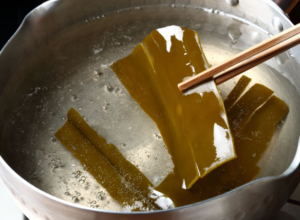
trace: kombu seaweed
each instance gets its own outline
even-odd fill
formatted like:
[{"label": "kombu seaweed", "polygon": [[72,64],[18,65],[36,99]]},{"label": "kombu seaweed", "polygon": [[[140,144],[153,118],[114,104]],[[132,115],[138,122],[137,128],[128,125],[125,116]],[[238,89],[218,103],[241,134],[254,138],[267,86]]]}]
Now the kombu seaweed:
[{"label": "kombu seaweed", "polygon": [[143,40],[143,44],[139,44],[130,55],[112,64],[112,68],[131,96],[150,117],[155,122],[168,149],[174,163],[176,171],[181,179],[181,186],[186,189],[191,188],[194,183],[222,164],[236,158],[232,139],[222,99],[213,79],[209,79],[205,83],[190,90],[183,94],[178,90],[177,85],[184,79],[205,70],[209,67],[200,44],[200,39],[197,32],[184,28],[176,26],[169,26],[169,27],[158,29],[153,31]]},{"label": "kombu seaweed", "polygon": [[249,90],[245,91],[251,80],[243,75],[236,85],[224,101],[226,113],[221,97],[212,78],[182,94],[177,88],[177,84],[188,77],[207,69],[209,65],[206,60],[200,44],[200,39],[197,33],[188,29],[175,26],[171,26],[153,31],[144,39],[143,44],[139,44],[130,55],[112,64],[112,68],[131,96],[156,124],[171,155],[175,166],[173,171],[155,188],[145,175],[126,159],[113,144],[109,143],[86,123],[79,113],[72,109],[68,112],[68,121],[54,134],[58,139],[83,165],[92,175],[108,192],[115,199],[124,207],[131,206],[133,211],[151,210],[182,206],[205,200],[224,193],[253,180],[260,173],[260,168],[256,165],[269,144],[277,124],[288,112],[288,107],[284,102],[274,95],[273,91],[260,84],[254,84]]}]

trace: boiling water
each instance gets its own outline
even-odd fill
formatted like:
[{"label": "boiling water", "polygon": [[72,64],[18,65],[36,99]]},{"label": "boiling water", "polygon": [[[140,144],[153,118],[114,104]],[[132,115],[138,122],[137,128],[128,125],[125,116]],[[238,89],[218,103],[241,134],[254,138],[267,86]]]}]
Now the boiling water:
[{"label": "boiling water", "polygon": [[[138,104],[133,100],[110,68],[110,64],[128,55],[138,43],[154,29],[170,25],[178,25],[195,30],[199,33],[204,51],[209,62],[212,66],[269,37],[268,33],[258,27],[229,16],[222,12],[200,8],[185,8],[168,6],[158,8],[137,8],[90,18],[63,31],[51,38],[26,60],[27,65],[20,67],[15,75],[15,86],[8,86],[7,90],[13,91],[15,102],[11,106],[11,110],[2,136],[11,137],[2,139],[2,145],[7,147],[1,151],[3,156],[12,168],[33,185],[50,194],[67,201],[94,208],[108,210],[122,210],[118,203],[110,197],[104,188],[85,170],[77,159],[55,139],[54,133],[65,123],[67,111],[73,106],[98,133],[119,148],[123,155],[143,172],[156,187],[174,167],[170,156],[155,124],[140,108]],[[290,54],[285,53],[244,73],[253,79],[252,83],[261,83],[274,90],[277,96],[287,102],[290,108],[289,116],[278,127],[267,151],[259,164],[262,169],[260,177],[281,174],[289,165],[295,152],[295,146],[282,148],[290,130],[285,126],[291,116],[296,114],[299,109],[296,103],[289,102],[293,96],[299,93],[289,80],[287,72],[299,67]],[[233,87],[239,76],[219,86],[221,94],[224,98]],[[292,86],[279,89],[281,83],[288,83]],[[286,156],[283,160],[279,161],[283,152]],[[297,125],[292,123],[294,127],[289,129],[295,129]],[[293,140],[296,146],[297,140]]]}]

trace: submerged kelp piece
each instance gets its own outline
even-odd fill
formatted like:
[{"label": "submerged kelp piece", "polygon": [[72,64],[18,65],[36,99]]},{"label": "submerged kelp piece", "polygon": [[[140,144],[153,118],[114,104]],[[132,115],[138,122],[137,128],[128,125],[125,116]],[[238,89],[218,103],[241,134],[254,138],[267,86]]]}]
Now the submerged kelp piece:
[{"label": "submerged kelp piece", "polygon": [[226,162],[236,157],[226,115],[222,99],[214,82],[211,78],[201,85],[183,94],[177,89],[177,84],[184,79],[207,69],[209,65],[206,60],[200,44],[200,39],[197,33],[191,30],[175,26],[171,26],[153,31],[144,39],[143,44],[138,45],[130,55],[114,63],[111,67],[124,85],[131,96],[141,107],[155,122],[170,153],[181,182],[181,187],[188,190],[200,177],[202,178],[214,169]]},{"label": "submerged kelp piece", "polygon": [[255,110],[264,103],[271,97],[274,92],[270,89],[260,84],[255,84],[227,111],[227,113],[230,124],[231,131],[236,134],[240,133],[239,132],[245,125]]},{"label": "submerged kelp piece", "polygon": [[273,135],[276,126],[281,119],[288,113],[289,109],[285,102],[275,96],[270,97],[265,104],[256,110],[247,123],[240,132],[236,138],[235,143],[241,147],[237,148],[238,157],[235,161],[240,167],[243,166],[248,167],[254,165],[259,161],[266,149]]},{"label": "submerged kelp piece", "polygon": [[123,179],[117,171],[108,160],[104,157],[102,153],[97,150],[83,134],[79,131],[77,127],[68,120],[55,134],[56,138],[74,155],[94,178],[105,188],[112,198],[116,199],[123,207],[127,207],[133,211],[154,210],[157,208],[143,198],[133,189],[130,186],[126,185]]},{"label": "submerged kelp piece", "polygon": [[[61,129],[57,131],[55,135],[58,139],[67,149],[71,151],[74,155],[82,164],[86,166],[85,160],[89,162],[89,167],[99,166],[98,167],[100,174],[108,172],[114,168],[112,176],[108,173],[108,177],[116,178],[117,182],[120,178],[115,174],[115,170],[123,179],[124,177],[123,184],[126,182],[125,186],[129,184],[130,192],[140,197],[152,209],[166,209],[174,206],[171,200],[160,193],[159,195],[153,195],[153,185],[141,171],[123,156],[116,146],[111,143],[108,143],[104,137],[103,137],[90,127],[84,119],[75,109],[71,108],[68,113],[68,121]],[[91,175],[109,192],[112,190],[110,185],[107,179],[103,180],[103,176],[98,175],[96,171],[92,169]],[[118,198],[123,196],[122,191],[122,187],[120,193],[112,194],[112,196],[124,206],[124,202]],[[79,135],[76,140],[71,140],[69,137]],[[94,157],[104,161],[96,163]],[[110,184],[114,185],[114,178]],[[145,210],[142,205],[140,210]],[[84,154],[80,151],[86,150]],[[91,155],[90,152],[92,152],[96,155]],[[135,208],[139,204],[134,204]],[[130,210],[130,205],[126,205]],[[80,146],[79,148],[74,145]]]},{"label": "submerged kelp piece", "polygon": [[239,98],[251,81],[252,80],[244,75],[239,79],[239,80],[235,86],[231,91],[227,97],[228,98],[224,99],[224,105],[227,112]]},{"label": "submerged kelp piece", "polygon": [[[288,113],[288,108],[286,104],[276,96],[271,96],[267,101],[260,106],[258,106],[249,113],[247,114],[241,114],[246,109],[240,108],[235,115],[231,114],[230,120],[239,120],[244,121],[243,117],[247,118],[247,121],[240,130],[233,130],[234,142],[237,155],[237,158],[218,167],[203,178],[198,180],[189,190],[182,189],[180,182],[180,178],[176,171],[169,174],[159,186],[154,189],[157,191],[163,193],[167,196],[174,202],[175,206],[179,206],[186,205],[205,200],[229,191],[237,187],[252,181],[260,173],[260,168],[256,165],[269,144],[277,124]],[[256,105],[261,97],[265,97],[266,91],[271,92],[268,88],[262,89],[259,85],[260,90],[253,89],[257,95],[257,99],[251,96],[254,99],[245,99],[243,95],[239,100],[243,100],[243,107],[247,109],[247,106],[252,106]],[[237,85],[239,87],[243,87],[244,81],[239,81]],[[250,88],[249,92],[254,91]],[[255,84],[253,87],[258,88]],[[246,92],[245,95],[249,97]]]},{"label": "submerged kelp piece", "polygon": [[79,131],[91,142],[93,146],[99,150],[115,168],[119,174],[137,190],[141,193],[147,198],[150,190],[153,186],[146,176],[135,166],[124,157],[115,145],[107,142],[105,138],[100,135],[94,130],[90,127],[84,119],[75,109],[71,108],[68,113],[68,119],[72,124],[76,126]]}]

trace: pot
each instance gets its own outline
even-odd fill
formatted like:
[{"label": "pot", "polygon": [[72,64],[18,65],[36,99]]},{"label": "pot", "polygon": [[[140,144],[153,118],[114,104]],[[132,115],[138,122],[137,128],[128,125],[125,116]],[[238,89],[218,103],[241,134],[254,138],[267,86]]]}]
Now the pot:
[{"label": "pot", "polygon": [[[298,73],[300,57],[299,45],[284,53],[245,73],[256,82],[262,83],[275,91],[276,95],[287,103],[290,109],[289,114],[277,128],[269,147],[260,162],[261,172],[257,179],[236,189],[205,201],[169,210],[131,213],[118,210],[117,203],[108,197],[103,201],[96,202],[102,210],[84,206],[91,205],[100,187],[63,146],[54,137],[54,132],[63,125],[68,108],[74,107],[85,116],[91,126],[120,148],[122,153],[141,169],[150,179],[157,183],[162,180],[173,167],[162,140],[154,140],[150,133],[158,133],[157,128],[137,106],[108,67],[110,63],[126,56],[153,29],[173,24],[190,28],[199,32],[204,50],[210,63],[214,65],[235,54],[255,44],[292,26],[292,24],[281,9],[274,2],[267,0],[238,1],[194,0],[115,0],[108,1],[52,0],[41,5],[28,14],[19,29],[2,50],[0,56],[0,122],[1,126],[0,149],[0,174],[15,201],[25,215],[32,219],[54,220],[61,219],[157,219],[271,219],[287,200],[300,180],[300,151],[298,145],[300,129],[300,114],[300,77]],[[225,97],[238,79],[233,79],[219,86],[221,94]],[[146,160],[148,153],[153,161]]]}]

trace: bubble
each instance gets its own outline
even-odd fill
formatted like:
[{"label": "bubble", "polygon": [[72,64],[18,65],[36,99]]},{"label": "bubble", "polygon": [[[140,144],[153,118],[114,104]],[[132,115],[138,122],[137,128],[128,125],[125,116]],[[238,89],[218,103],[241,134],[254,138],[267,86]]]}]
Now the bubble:
[{"label": "bubble", "polygon": [[74,178],[79,178],[81,176],[82,172],[80,171],[78,171],[72,174],[72,176],[76,177]]},{"label": "bubble", "polygon": [[100,200],[105,200],[106,197],[104,192],[102,191],[101,191],[97,193],[97,198]]},{"label": "bubble", "polygon": [[99,80],[101,75],[102,75],[102,72],[101,72],[97,70],[95,71],[94,72],[93,80],[96,81],[98,81]]},{"label": "bubble", "polygon": [[158,134],[154,133],[153,136],[157,139],[161,139],[162,138],[160,134]]},{"label": "bubble", "polygon": [[96,81],[98,81],[100,77],[98,75],[94,75],[96,76],[93,76],[93,80]]},{"label": "bubble", "polygon": [[57,143],[57,139],[53,137],[50,138],[52,143],[56,144]]},{"label": "bubble", "polygon": [[227,4],[232,5],[230,6],[235,6],[239,4],[239,0],[225,0]]},{"label": "bubble", "polygon": [[104,110],[107,110],[109,105],[111,104],[109,102],[105,102],[105,105],[103,107]]},{"label": "bubble", "polygon": [[79,192],[75,191],[75,193],[78,197],[79,196],[82,194]]},{"label": "bubble", "polygon": [[272,20],[273,27],[279,31],[279,32],[283,31],[283,26],[280,18],[278,17],[273,17]]},{"label": "bubble", "polygon": [[114,90],[113,86],[109,85],[111,84],[106,84],[108,85],[105,85],[105,90],[108,92],[112,92]]},{"label": "bubble", "polygon": [[65,192],[65,195],[70,196],[71,194],[69,192]]},{"label": "bubble", "polygon": [[120,92],[120,88],[116,87],[114,90],[114,93],[117,94]]},{"label": "bubble", "polygon": [[77,196],[73,196],[72,199],[76,204],[77,202],[78,204],[79,200]]},{"label": "bubble", "polygon": [[64,117],[61,119],[66,120],[66,118]]},{"label": "bubble", "polygon": [[71,101],[74,102],[78,101],[79,99],[76,95],[72,95],[71,97]]}]

